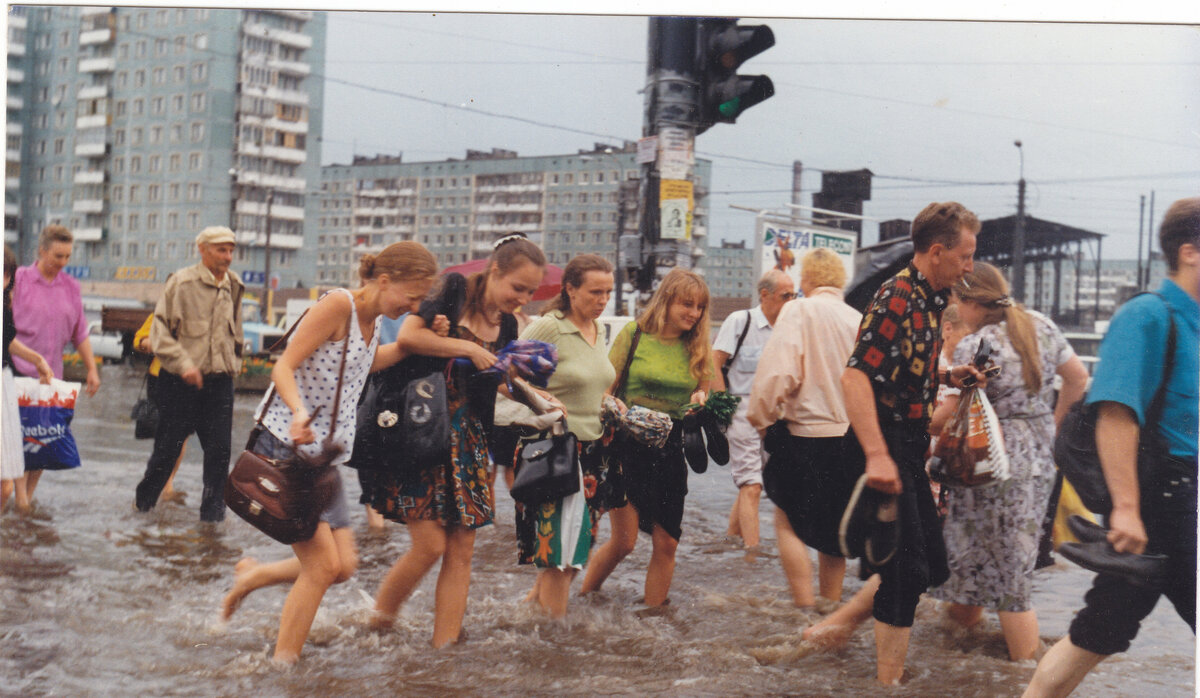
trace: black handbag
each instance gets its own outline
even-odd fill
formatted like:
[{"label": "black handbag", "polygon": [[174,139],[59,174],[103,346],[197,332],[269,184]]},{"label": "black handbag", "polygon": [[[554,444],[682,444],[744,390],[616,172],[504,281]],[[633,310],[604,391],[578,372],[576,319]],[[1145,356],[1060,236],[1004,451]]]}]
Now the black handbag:
[{"label": "black handbag", "polygon": [[[1078,494],[1085,507],[1098,514],[1107,515],[1111,512],[1112,503],[1101,465],[1096,440],[1097,405],[1086,405],[1086,396],[1070,407],[1059,425],[1053,448],[1053,454],[1056,465]],[[1139,482],[1145,484],[1156,462],[1167,453],[1166,445],[1158,428],[1165,402],[1165,392],[1173,369],[1176,344],[1176,326],[1168,308],[1169,327],[1162,380],[1148,408],[1144,425],[1140,431],[1137,458]]]},{"label": "black handbag", "polygon": [[[429,467],[449,462],[451,437],[447,395],[447,375],[454,363],[450,361],[437,370],[421,373],[401,385],[390,384],[386,378],[366,413],[368,421],[373,419],[369,432],[375,436],[378,447],[370,461],[382,469],[391,471],[403,479],[418,473]],[[423,357],[414,357],[421,361],[428,361]],[[401,379],[402,374],[398,372],[394,376]]]},{"label": "black handbag", "polygon": [[147,379],[144,379],[141,395],[132,408],[130,416],[135,422],[135,439],[147,439],[154,438],[160,417],[157,405],[149,395],[147,387],[149,374],[147,374]]},{"label": "black handbag", "polygon": [[566,430],[565,420],[555,425],[551,433],[536,440],[525,442],[518,454],[514,482],[510,492],[515,500],[526,506],[534,506],[558,500],[581,491],[581,482],[578,440],[574,434]]}]

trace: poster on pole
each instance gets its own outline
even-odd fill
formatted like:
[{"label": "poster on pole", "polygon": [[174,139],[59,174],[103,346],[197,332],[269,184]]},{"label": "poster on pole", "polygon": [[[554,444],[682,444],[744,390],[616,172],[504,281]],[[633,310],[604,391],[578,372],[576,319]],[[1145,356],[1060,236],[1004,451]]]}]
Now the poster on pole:
[{"label": "poster on pole", "polygon": [[659,142],[658,172],[663,180],[686,180],[690,170],[694,164],[694,154],[692,138],[689,131],[685,129],[672,127],[661,128],[658,138]]},{"label": "poster on pole", "polygon": [[636,155],[636,162],[639,164],[653,163],[656,159],[658,139],[657,135],[640,138],[638,141]]},{"label": "poster on pole", "polygon": [[756,248],[757,276],[755,280],[767,271],[774,268],[779,269],[788,274],[799,289],[800,261],[809,250],[819,247],[826,247],[836,252],[845,266],[848,280],[854,276],[854,256],[856,240],[855,234],[815,225],[779,222],[760,217],[758,221],[758,231]]},{"label": "poster on pole", "polygon": [[660,230],[662,239],[691,240],[693,200],[693,183],[686,180],[674,180],[662,179],[660,183]]}]

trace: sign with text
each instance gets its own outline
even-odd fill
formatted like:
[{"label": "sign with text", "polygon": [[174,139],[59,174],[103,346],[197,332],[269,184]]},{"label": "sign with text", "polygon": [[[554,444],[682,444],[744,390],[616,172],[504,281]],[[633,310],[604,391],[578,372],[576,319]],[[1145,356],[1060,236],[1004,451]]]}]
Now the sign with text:
[{"label": "sign with text", "polygon": [[147,266],[123,266],[117,268],[114,277],[118,281],[152,281],[156,279],[157,271],[157,267]]},{"label": "sign with text", "polygon": [[662,239],[691,240],[693,200],[693,183],[686,180],[671,180],[665,179],[660,181],[660,210],[661,216],[660,227]]},{"label": "sign with text", "polygon": [[257,270],[243,270],[241,273],[241,278],[244,284],[248,286],[262,286],[265,281],[265,275],[263,271]]},{"label": "sign with text", "polygon": [[68,265],[63,267],[62,271],[75,279],[85,280],[90,278],[90,267],[77,265]]},{"label": "sign with text", "polygon": [[846,268],[847,280],[853,278],[854,270],[855,234],[847,234],[825,227],[803,224],[790,224],[760,219],[757,243],[757,278],[772,268],[780,269],[789,275],[799,291],[800,271],[800,261],[807,252],[815,248],[824,247],[836,252]]}]

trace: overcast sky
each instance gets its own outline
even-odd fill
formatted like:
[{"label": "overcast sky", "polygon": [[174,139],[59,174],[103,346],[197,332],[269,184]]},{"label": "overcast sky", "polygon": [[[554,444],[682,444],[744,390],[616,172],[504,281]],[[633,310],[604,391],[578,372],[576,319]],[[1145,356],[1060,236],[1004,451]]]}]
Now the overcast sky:
[{"label": "overcast sky", "polygon": [[[986,218],[1015,213],[1020,159],[1014,140],[1022,140],[1029,215],[1106,234],[1104,258],[1135,257],[1140,196],[1156,192],[1155,226],[1170,201],[1200,192],[1200,30],[1181,25],[768,19],[741,19],[742,24],[766,23],[774,30],[777,46],[744,64],[740,73],[770,75],[777,95],[743,114],[736,125],[717,125],[697,139],[697,155],[713,160],[710,241],[749,239],[754,215],[728,207],[781,208],[789,199],[792,160],[804,162],[804,204],[820,183],[819,170],[871,169],[877,177],[863,213],[881,220],[911,217],[929,201],[956,199]],[[328,24],[323,163],[348,163],[353,154],[402,153],[406,162],[462,158],[468,149],[506,148],[527,155],[571,153],[599,142],[615,144],[641,136],[647,20],[643,17],[354,12],[334,12]],[[863,241],[874,242],[877,229],[868,223]]]}]

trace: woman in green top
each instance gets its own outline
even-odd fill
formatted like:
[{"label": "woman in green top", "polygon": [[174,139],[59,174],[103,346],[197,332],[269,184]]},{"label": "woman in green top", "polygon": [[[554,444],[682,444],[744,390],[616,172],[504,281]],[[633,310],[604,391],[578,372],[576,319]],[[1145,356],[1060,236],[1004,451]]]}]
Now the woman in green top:
[{"label": "woman in green top", "polygon": [[[625,402],[668,413],[674,422],[669,439],[663,449],[652,449],[620,435],[611,445],[609,467],[601,496],[610,513],[613,537],[597,550],[589,566],[580,593],[598,590],[620,561],[634,549],[639,528],[652,536],[652,553],[647,572],[644,602],[648,607],[666,604],[674,569],[687,484],[687,468],[682,451],[680,422],[689,403],[704,403],[713,373],[708,306],[709,293],[702,276],[677,267],[667,274],[637,322],[625,326],[614,341],[609,357],[614,367],[624,367],[636,332],[638,336],[623,392]],[[613,385],[612,392],[621,397],[621,375]]]},{"label": "woman in green top", "polygon": [[572,258],[563,271],[561,294],[550,301],[542,316],[525,329],[520,338],[538,340],[556,345],[558,354],[557,368],[547,383],[547,391],[560,400],[567,412],[569,429],[578,439],[583,483],[582,492],[535,507],[517,506],[517,532],[520,564],[534,564],[541,569],[530,597],[554,617],[562,617],[566,612],[571,582],[588,557],[595,535],[601,511],[594,499],[598,482],[604,478],[600,440],[604,432],[600,417],[602,399],[615,379],[615,371],[608,359],[597,321],[604,310],[614,287],[612,265],[604,258],[591,253]]}]

